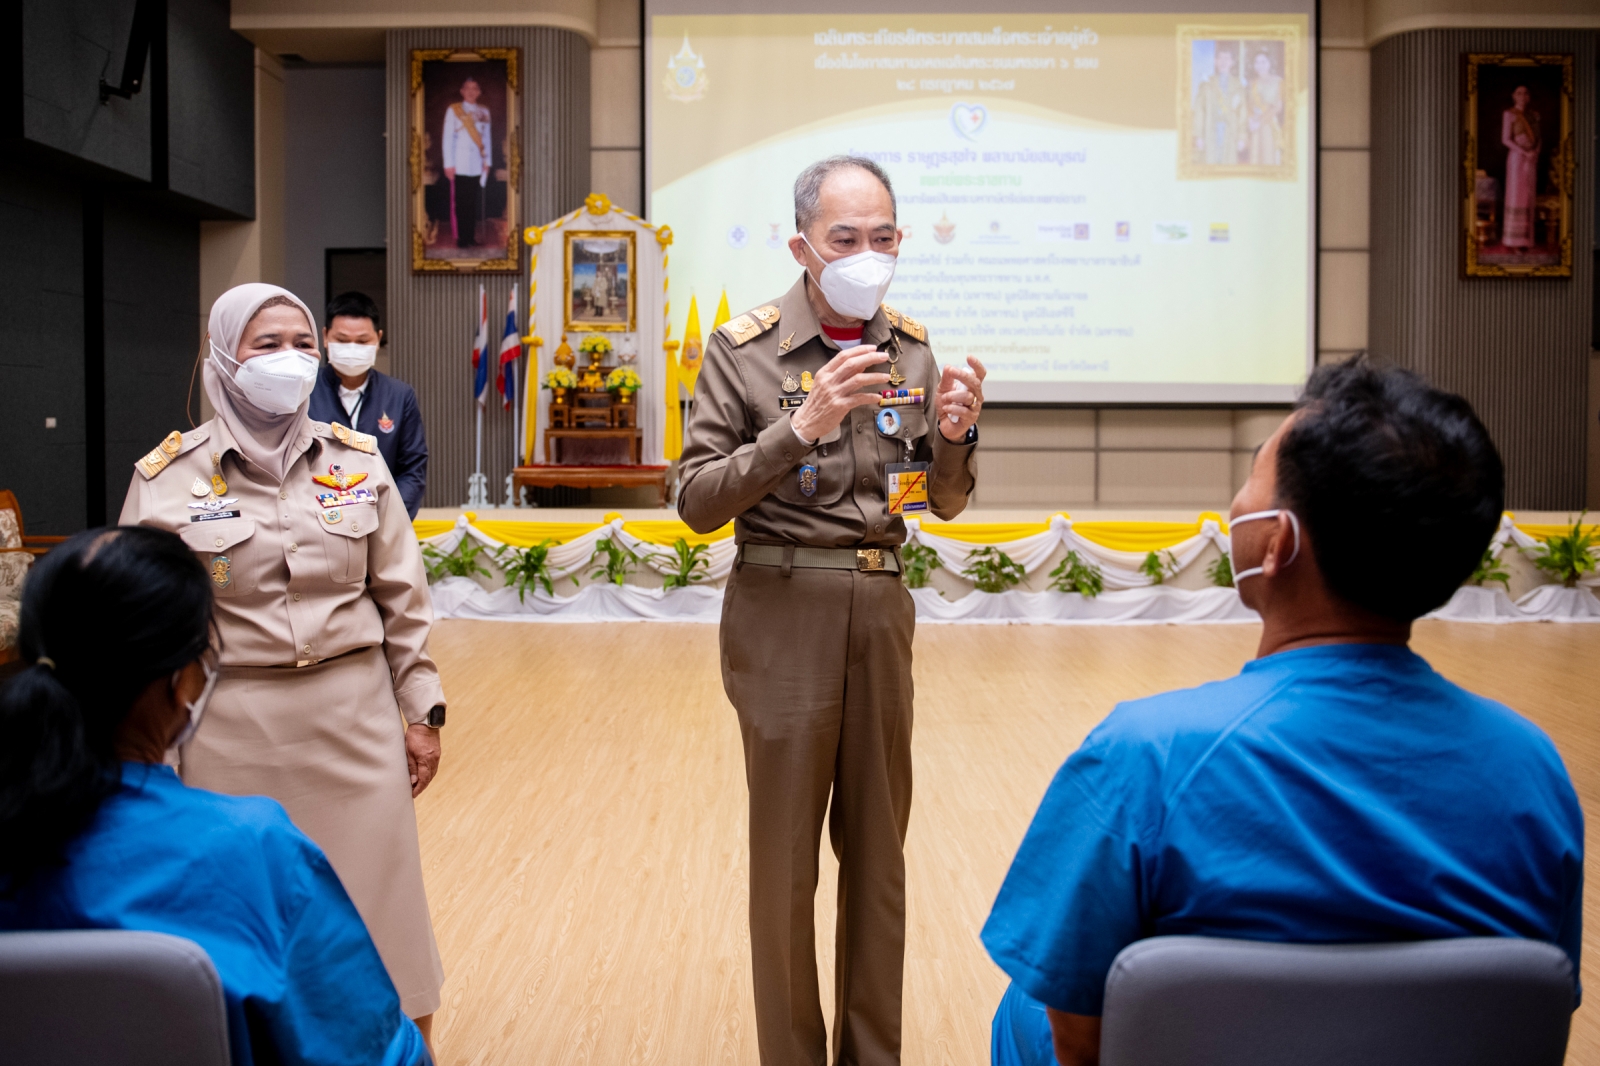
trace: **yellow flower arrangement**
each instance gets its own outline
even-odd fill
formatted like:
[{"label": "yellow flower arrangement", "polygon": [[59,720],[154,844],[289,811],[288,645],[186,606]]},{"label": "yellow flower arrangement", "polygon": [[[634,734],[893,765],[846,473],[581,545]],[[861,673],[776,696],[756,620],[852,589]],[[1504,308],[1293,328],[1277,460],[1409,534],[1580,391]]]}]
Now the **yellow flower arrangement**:
[{"label": "yellow flower arrangement", "polygon": [[601,356],[609,354],[613,349],[612,342],[604,336],[597,334],[589,334],[584,337],[580,343],[578,350],[586,354],[597,354]]},{"label": "yellow flower arrangement", "polygon": [[610,372],[606,379],[606,390],[631,394],[637,391],[643,383],[636,371],[630,367],[618,367]]},{"label": "yellow flower arrangement", "polygon": [[547,389],[564,388],[577,388],[577,377],[571,368],[560,367],[549,371],[545,377],[543,387]]}]

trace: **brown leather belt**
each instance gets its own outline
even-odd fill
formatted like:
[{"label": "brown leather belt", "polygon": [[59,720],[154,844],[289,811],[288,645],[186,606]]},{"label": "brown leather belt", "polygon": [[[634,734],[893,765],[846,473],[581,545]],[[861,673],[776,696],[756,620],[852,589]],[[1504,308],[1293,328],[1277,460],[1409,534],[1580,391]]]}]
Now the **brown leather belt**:
[{"label": "brown leather belt", "polygon": [[852,548],[825,548],[805,546],[789,546],[746,543],[741,547],[740,558],[743,563],[766,566],[819,568],[877,572],[899,573],[901,568],[896,549],[892,547]]}]

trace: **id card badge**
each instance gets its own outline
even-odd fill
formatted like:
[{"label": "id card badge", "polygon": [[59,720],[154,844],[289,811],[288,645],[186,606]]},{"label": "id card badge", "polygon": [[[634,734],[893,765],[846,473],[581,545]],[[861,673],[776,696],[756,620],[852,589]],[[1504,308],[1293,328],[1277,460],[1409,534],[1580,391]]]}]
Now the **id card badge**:
[{"label": "id card badge", "polygon": [[928,497],[928,473],[930,464],[926,462],[888,464],[885,468],[885,482],[888,500],[888,513],[892,516],[927,512],[929,508]]}]

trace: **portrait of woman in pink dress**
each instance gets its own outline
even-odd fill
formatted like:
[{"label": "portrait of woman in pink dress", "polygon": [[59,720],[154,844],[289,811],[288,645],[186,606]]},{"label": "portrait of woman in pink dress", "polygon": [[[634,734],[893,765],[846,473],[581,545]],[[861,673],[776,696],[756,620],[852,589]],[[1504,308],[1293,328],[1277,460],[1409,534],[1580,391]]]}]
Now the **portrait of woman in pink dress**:
[{"label": "portrait of woman in pink dress", "polygon": [[1502,244],[1509,248],[1531,248],[1534,244],[1534,229],[1538,176],[1538,161],[1542,146],[1539,112],[1529,107],[1531,95],[1527,87],[1519,84],[1512,93],[1513,106],[1504,111],[1502,117],[1501,142],[1507,148]]}]

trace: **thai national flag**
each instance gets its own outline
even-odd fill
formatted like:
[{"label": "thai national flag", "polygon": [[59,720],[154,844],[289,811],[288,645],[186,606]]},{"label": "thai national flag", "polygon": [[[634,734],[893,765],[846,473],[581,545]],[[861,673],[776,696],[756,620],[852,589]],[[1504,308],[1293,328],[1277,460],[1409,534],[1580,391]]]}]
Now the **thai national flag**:
[{"label": "thai national flag", "polygon": [[515,372],[517,359],[521,356],[521,345],[517,322],[517,287],[515,282],[511,291],[505,323],[505,329],[500,348],[500,365],[496,383],[503,395],[503,409],[510,410],[516,394]]},{"label": "thai national flag", "polygon": [[472,363],[474,370],[474,393],[480,407],[486,405],[489,389],[488,385],[487,332],[487,302],[484,288],[480,284],[479,295],[479,319],[472,352]]}]

